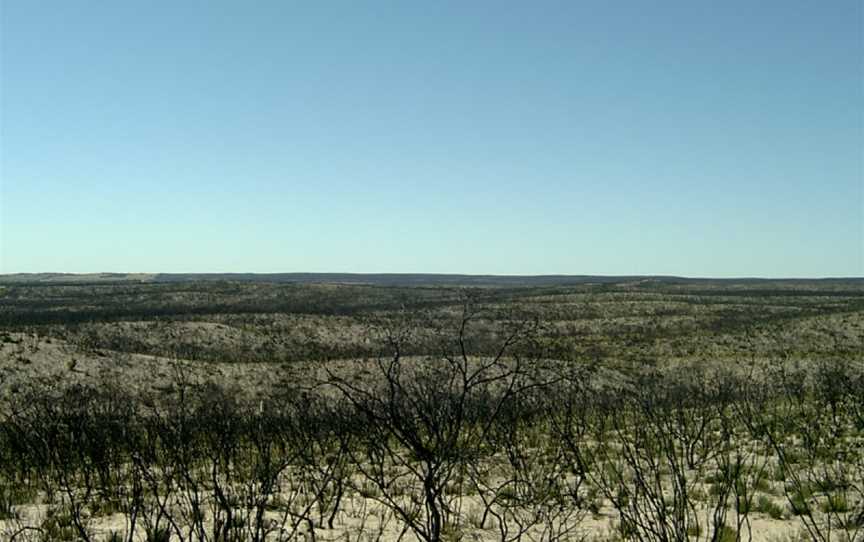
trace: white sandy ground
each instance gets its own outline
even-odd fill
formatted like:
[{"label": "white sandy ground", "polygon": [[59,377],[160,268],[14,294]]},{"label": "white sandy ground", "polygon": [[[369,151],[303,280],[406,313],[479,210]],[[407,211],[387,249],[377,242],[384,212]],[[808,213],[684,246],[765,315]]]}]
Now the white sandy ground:
[{"label": "white sandy ground", "polygon": [[[334,541],[375,540],[377,533],[382,532],[381,542],[393,542],[398,539],[402,527],[382,505],[374,500],[356,496],[345,501],[332,529],[322,527],[315,530],[315,541]],[[807,539],[797,519],[777,520],[752,513],[748,529],[742,532],[742,540],[751,540],[755,542],[788,542]],[[604,507],[597,516],[588,514],[576,523],[576,527],[565,540],[585,540],[599,542],[618,539],[615,532],[617,518],[612,508]],[[24,505],[16,509],[20,519],[0,521],[0,539],[6,539],[23,525],[39,525],[45,517],[48,505]],[[126,518],[120,513],[109,516],[91,519],[90,528],[96,540],[106,539],[112,532],[123,532],[127,527]],[[464,525],[460,532],[464,541],[491,542],[501,539],[496,527],[490,522],[485,529]],[[482,509],[480,498],[466,496],[462,505],[468,516],[478,517]],[[304,524],[297,529],[297,540],[307,541],[313,540]],[[145,541],[143,525],[138,523],[136,540]],[[279,512],[268,512],[267,516],[278,522],[280,517]],[[412,541],[418,540],[409,533],[401,540]],[[20,535],[16,540],[30,540]],[[541,531],[536,530],[532,532],[536,537]],[[525,540],[542,540],[542,538],[531,539],[526,536]]]}]

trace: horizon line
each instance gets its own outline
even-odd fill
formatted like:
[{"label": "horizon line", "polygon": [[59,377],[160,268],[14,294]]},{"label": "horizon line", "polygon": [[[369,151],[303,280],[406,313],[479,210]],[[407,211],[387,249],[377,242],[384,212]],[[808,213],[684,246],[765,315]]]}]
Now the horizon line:
[{"label": "horizon line", "polygon": [[783,281],[806,280],[864,280],[864,276],[827,275],[823,276],[768,276],[751,275],[717,276],[665,274],[623,274],[559,273],[526,274],[514,273],[471,273],[449,272],[398,272],[394,271],[380,272],[332,271],[281,271],[277,272],[239,271],[196,271],[190,272],[160,271],[156,272],[144,271],[121,272],[116,271],[80,272],[45,271],[1,272],[0,277],[25,276],[66,276],[77,277],[100,276],[116,276],[120,277],[137,276],[220,276],[224,275],[235,276],[328,276],[351,276],[430,277],[502,278],[564,278],[651,279],[714,280],[779,280]]}]

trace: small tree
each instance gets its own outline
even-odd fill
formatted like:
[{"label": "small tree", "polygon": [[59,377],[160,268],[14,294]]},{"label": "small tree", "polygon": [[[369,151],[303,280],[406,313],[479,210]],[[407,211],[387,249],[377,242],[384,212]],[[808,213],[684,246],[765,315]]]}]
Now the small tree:
[{"label": "small tree", "polygon": [[496,353],[487,357],[470,356],[469,325],[482,314],[466,301],[454,340],[441,341],[441,355],[406,358],[402,355],[410,343],[410,331],[386,328],[379,331],[387,348],[377,357],[348,376],[327,368],[327,384],[344,398],[365,426],[360,440],[362,455],[352,450],[354,463],[367,481],[377,488],[375,499],[392,510],[408,529],[425,542],[438,542],[446,531],[456,524],[456,516],[447,488],[483,450],[483,436],[490,428],[508,401],[536,385],[536,358],[527,358],[521,353],[536,339],[537,321],[527,320],[511,322]]}]

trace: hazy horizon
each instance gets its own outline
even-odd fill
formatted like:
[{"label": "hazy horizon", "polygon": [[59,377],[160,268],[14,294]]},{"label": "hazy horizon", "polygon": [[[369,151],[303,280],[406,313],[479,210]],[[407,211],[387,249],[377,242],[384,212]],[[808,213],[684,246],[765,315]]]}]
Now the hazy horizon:
[{"label": "hazy horizon", "polygon": [[[294,271],[276,272],[213,271],[191,272],[157,271],[106,271],[81,273],[57,271],[47,271],[43,272],[24,272],[10,273],[0,272],[0,277],[5,277],[25,275],[30,276],[66,276],[83,277],[113,275],[128,277],[188,276],[200,277],[245,276],[265,277],[278,276],[307,276],[321,278],[323,282],[339,282],[338,277],[395,277],[399,276],[410,277],[430,277],[499,278],[503,279],[514,278],[536,279],[549,278],[574,279],[580,278],[589,279],[664,279],[736,281],[826,281],[839,280],[864,281],[864,276],[819,276],[815,277],[791,276],[695,276],[668,274],[660,275],[641,274],[633,275],[604,275],[577,273],[567,274],[554,273],[544,274],[518,274],[498,273],[494,274],[454,272],[450,273],[402,272],[345,272],[341,271],[319,272]],[[325,277],[336,277],[331,280],[324,280]]]},{"label": "hazy horizon", "polygon": [[415,273],[489,275],[627,275],[723,278],[864,277],[864,21],[861,2],[845,0],[823,4],[801,1],[697,3],[673,0],[659,4],[590,2],[356,3],[331,4],[207,2],[46,3],[8,0],[0,1],[0,272],[241,273]]}]

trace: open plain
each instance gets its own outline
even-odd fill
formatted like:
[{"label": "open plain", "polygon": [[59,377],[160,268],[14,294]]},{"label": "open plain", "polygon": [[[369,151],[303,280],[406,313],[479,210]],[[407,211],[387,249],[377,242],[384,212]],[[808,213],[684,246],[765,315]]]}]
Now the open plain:
[{"label": "open plain", "polygon": [[5,276],[0,279],[0,538],[7,540],[182,541],[353,540],[577,540],[864,541],[864,280],[701,280],[666,277],[583,277],[345,276],[208,276],[112,275],[95,277]]}]

